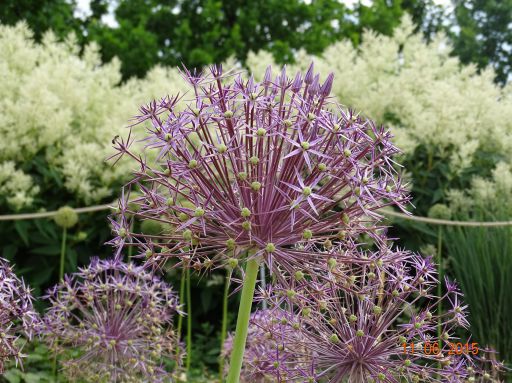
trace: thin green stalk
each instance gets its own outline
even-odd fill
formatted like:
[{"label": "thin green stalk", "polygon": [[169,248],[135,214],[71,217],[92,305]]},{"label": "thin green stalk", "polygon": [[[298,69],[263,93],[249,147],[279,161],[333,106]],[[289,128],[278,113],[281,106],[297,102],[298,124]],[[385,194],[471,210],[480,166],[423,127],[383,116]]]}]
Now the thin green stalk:
[{"label": "thin green stalk", "polygon": [[219,383],[223,383],[224,379],[223,380],[224,370],[224,358],[223,354],[224,348],[224,342],[226,338],[227,333],[228,319],[228,300],[230,284],[232,270],[229,266],[226,272],[225,285],[223,297],[222,327],[221,328],[220,350],[219,361]]},{"label": "thin green stalk", "polygon": [[[67,228],[63,228],[63,233],[61,243],[60,263],[59,268],[59,280],[62,280],[64,278],[65,268],[65,261],[67,234]],[[58,363],[57,360],[57,356],[56,353],[53,359],[52,367],[52,371],[53,375],[57,380],[58,376],[57,368]]]},{"label": "thin green stalk", "polygon": [[[442,228],[443,227],[439,226],[438,231],[437,257],[438,276],[439,282],[437,288],[437,294],[440,299],[442,296],[443,271],[442,262]],[[438,321],[437,331],[438,335],[438,341],[441,342],[442,340],[442,328],[441,321]],[[442,313],[442,301],[443,300],[439,299],[437,307],[437,313],[439,317]]]},{"label": "thin green stalk", "polygon": [[[442,254],[442,227],[439,225],[438,230],[437,258],[438,276],[439,282],[437,288],[437,294],[439,298],[437,306],[437,314],[439,317],[437,328],[437,339],[440,349],[443,347],[442,342],[443,342],[442,337],[442,321],[440,317],[442,314],[442,289],[443,277]],[[442,367],[441,362],[438,367],[441,371]]]},{"label": "thin green stalk", "polygon": [[227,383],[239,383],[239,379],[242,365],[246,342],[251,311],[259,266],[259,260],[254,259],[247,260],[246,273],[243,284],[238,314],[237,322],[230,363],[230,366]]},{"label": "thin green stalk", "polygon": [[190,273],[190,269],[188,266],[186,269],[186,279],[187,301],[187,333],[186,344],[187,348],[186,365],[186,371],[187,375],[189,374],[192,354],[192,311],[191,286]]},{"label": "thin green stalk", "polygon": [[[266,290],[266,282],[265,265],[263,262],[260,266],[260,284],[262,289],[265,290]],[[266,310],[267,308],[267,302],[266,300],[262,300],[262,306],[263,310]]]},{"label": "thin green stalk", "polygon": [[[180,283],[180,290],[179,301],[182,307],[185,303],[185,281],[186,283],[185,275],[186,270],[183,266],[182,273]],[[181,334],[183,323],[183,316],[179,314],[178,318],[177,333],[177,337],[178,341],[181,340]],[[176,353],[178,356],[179,350],[179,343],[176,348]]]},{"label": "thin green stalk", "polygon": [[65,254],[67,235],[67,228],[63,228],[63,233],[61,245],[60,263],[59,274],[59,280],[62,280],[64,276],[65,268]]}]

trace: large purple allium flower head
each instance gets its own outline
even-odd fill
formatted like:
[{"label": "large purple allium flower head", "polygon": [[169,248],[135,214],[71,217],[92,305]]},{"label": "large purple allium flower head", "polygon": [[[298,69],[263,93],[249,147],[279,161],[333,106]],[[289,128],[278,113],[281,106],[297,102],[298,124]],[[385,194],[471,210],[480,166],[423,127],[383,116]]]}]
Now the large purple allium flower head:
[{"label": "large purple allium flower head", "polygon": [[[373,382],[386,383],[409,382],[463,382],[470,378],[482,377],[484,373],[475,368],[473,355],[480,351],[475,347],[465,347],[458,356],[450,344],[474,342],[456,338],[456,329],[467,326],[466,308],[460,301],[461,294],[454,284],[450,282],[445,296],[439,297],[434,296],[434,288],[437,284],[435,269],[430,259],[402,251],[395,251],[393,263],[372,262],[354,265],[331,262],[333,277],[341,269],[352,272],[353,277],[343,282],[354,287],[353,292],[333,280],[327,281],[321,291],[316,284],[312,291],[307,284],[296,287],[293,294],[288,294],[289,286],[273,286],[264,294],[271,303],[267,315],[271,317],[274,310],[278,313],[285,310],[295,313],[299,321],[292,326],[297,331],[289,336],[279,331],[275,332],[287,349],[304,351],[296,354],[293,365],[279,364],[291,381],[304,382],[354,383]],[[275,327],[267,325],[274,322],[270,320],[261,324],[262,331],[274,334]],[[363,259],[383,259],[370,252],[365,252],[354,257]],[[439,300],[443,300],[446,310],[439,315],[435,311]],[[392,252],[389,248],[379,252]]]},{"label": "large purple allium flower head", "polygon": [[[117,260],[101,260],[94,258],[89,266],[81,269],[50,290],[46,297],[51,305],[45,316],[41,332],[53,351],[62,356],[63,364],[67,374],[74,379],[83,378],[87,381],[104,382],[156,382],[165,381],[172,375],[163,368],[163,360],[176,360],[177,366],[180,361],[176,354],[177,342],[172,327],[172,318],[179,310],[177,297],[167,284],[139,266]],[[69,354],[69,349],[73,349],[76,354]]]},{"label": "large purple allium flower head", "polygon": [[[297,322],[296,314],[276,309],[271,312],[264,310],[256,312],[251,315],[245,352],[243,365],[240,378],[241,383],[269,383],[279,381],[286,381],[287,377],[287,369],[292,369],[297,367],[294,362],[296,360],[300,350],[287,348],[289,343],[287,340],[294,337],[296,334],[300,336],[292,326]],[[233,334],[230,334],[224,344],[222,357],[226,358],[228,362],[232,351],[233,341]],[[226,365],[226,372],[230,366]],[[271,327],[272,331],[268,331]]]},{"label": "large purple allium flower head", "polygon": [[38,324],[39,318],[32,306],[32,297],[29,289],[25,286],[24,282],[15,275],[7,260],[0,258],[0,374],[3,373],[5,363],[12,359],[17,363],[21,363],[22,355],[18,338],[22,335],[31,338],[33,331]]},{"label": "large purple allium flower head", "polygon": [[[157,261],[178,256],[180,263],[202,269],[226,263],[228,257],[242,258],[248,255],[262,258],[270,270],[280,277],[277,267],[292,274],[301,269],[311,272],[325,266],[325,253],[310,250],[330,246],[366,233],[373,237],[380,207],[393,204],[401,206],[407,201],[403,187],[394,169],[391,157],[397,150],[390,141],[390,133],[382,127],[347,110],[328,97],[333,79],[332,73],[321,85],[312,65],[305,76],[299,73],[291,81],[284,68],[273,81],[270,66],[261,84],[251,77],[246,81],[239,75],[224,74],[219,66],[212,67],[207,75],[193,75],[186,71],[184,76],[190,85],[191,92],[182,97],[166,98],[141,108],[138,122],[149,122],[144,153],[138,153],[129,146],[134,140],[131,132],[127,140],[116,140],[117,157],[124,155],[130,157],[137,166],[135,177],[126,187],[138,189],[143,195],[129,202],[129,189],[119,203],[119,218],[112,222],[116,236],[111,242],[117,246],[138,245],[141,254]],[[149,233],[129,229],[132,217],[139,221],[152,220],[161,223],[160,233]]]}]

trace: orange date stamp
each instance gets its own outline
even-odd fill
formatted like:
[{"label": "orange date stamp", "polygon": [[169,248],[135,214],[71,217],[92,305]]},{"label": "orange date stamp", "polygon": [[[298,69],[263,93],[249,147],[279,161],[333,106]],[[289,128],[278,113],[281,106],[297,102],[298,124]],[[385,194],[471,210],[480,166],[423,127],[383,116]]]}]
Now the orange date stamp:
[{"label": "orange date stamp", "polygon": [[[442,350],[438,341],[432,342],[428,341],[421,344],[407,343],[402,344],[404,354],[415,354],[422,353],[425,355],[439,355]],[[464,343],[458,342],[454,343],[450,342],[443,342],[449,346],[448,355],[478,355],[479,351],[478,345],[476,342],[472,343]]]}]

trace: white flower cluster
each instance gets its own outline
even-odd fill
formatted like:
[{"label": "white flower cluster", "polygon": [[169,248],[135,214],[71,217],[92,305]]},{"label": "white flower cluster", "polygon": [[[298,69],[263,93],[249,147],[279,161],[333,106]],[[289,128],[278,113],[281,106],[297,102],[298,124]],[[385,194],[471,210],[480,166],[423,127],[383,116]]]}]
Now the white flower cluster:
[{"label": "white flower cluster", "polygon": [[[299,52],[297,62],[291,69],[304,69],[312,59],[316,68],[325,74],[332,71],[335,75],[333,90],[339,101],[357,110],[364,110],[369,117],[387,125],[396,137],[395,142],[407,155],[412,155],[418,147],[423,146],[449,164],[450,172],[455,175],[469,168],[477,155],[491,155],[499,160],[492,160],[496,165],[501,160],[512,164],[512,85],[501,88],[493,83],[494,73],[490,69],[477,73],[475,66],[462,66],[456,58],[450,56],[450,45],[442,34],[436,36],[430,44],[425,43],[421,35],[413,33],[414,27],[410,19],[406,17],[391,37],[378,35],[372,32],[365,32],[360,46],[356,48],[348,41],[339,42],[328,48],[321,57],[309,57],[303,52]],[[266,64],[273,59],[270,54],[262,52],[249,57],[248,65],[257,78],[263,76]],[[474,180],[475,187],[483,181]]]},{"label": "white flower cluster", "polygon": [[126,136],[127,132],[125,128],[140,106],[155,98],[181,91],[178,87],[182,82],[176,69],[154,68],[145,79],[134,79],[120,85],[120,67],[117,59],[102,66],[97,45],[89,45],[81,55],[76,40],[71,37],[64,42],[57,42],[54,35],[49,32],[44,38],[42,44],[34,44],[31,33],[25,24],[21,23],[13,27],[0,26],[0,147],[0,206],[7,204],[14,210],[31,205],[41,188],[59,188],[57,181],[54,185],[40,185],[39,182],[53,182],[51,177],[34,177],[35,173],[41,175],[41,168],[35,169],[35,164],[42,164],[43,168],[63,179],[64,188],[83,203],[94,203],[113,194],[115,190],[112,186],[125,180],[131,170],[123,164],[114,168],[104,160],[112,153],[111,140],[116,135]]}]

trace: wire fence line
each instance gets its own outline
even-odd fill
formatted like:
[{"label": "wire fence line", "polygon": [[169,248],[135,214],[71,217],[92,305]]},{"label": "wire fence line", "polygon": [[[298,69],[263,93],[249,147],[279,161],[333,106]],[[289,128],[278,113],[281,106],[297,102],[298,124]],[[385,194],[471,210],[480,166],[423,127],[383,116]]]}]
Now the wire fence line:
[{"label": "wire fence line", "polygon": [[[389,217],[394,217],[419,222],[436,225],[453,226],[480,227],[495,227],[512,226],[512,221],[497,221],[489,222],[467,221],[450,220],[425,217],[410,215],[393,211],[388,209],[382,209],[382,214]],[[30,213],[0,215],[0,221],[30,220],[32,219],[49,218],[54,216],[59,212],[56,210],[54,211],[49,211]],[[98,205],[72,209],[78,214],[102,211],[116,208],[111,204],[104,204],[102,205]]]}]

